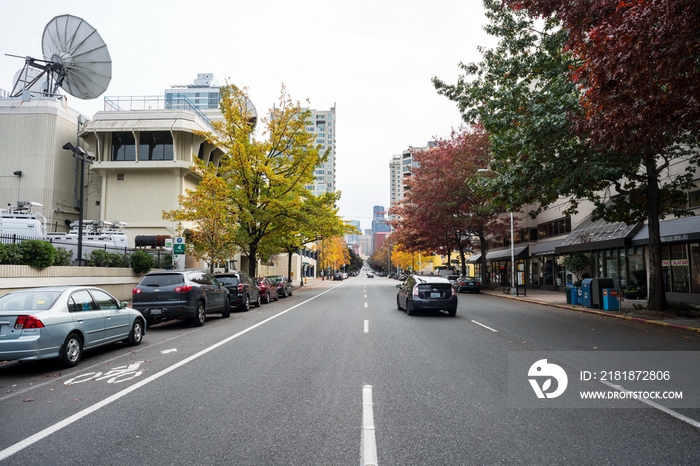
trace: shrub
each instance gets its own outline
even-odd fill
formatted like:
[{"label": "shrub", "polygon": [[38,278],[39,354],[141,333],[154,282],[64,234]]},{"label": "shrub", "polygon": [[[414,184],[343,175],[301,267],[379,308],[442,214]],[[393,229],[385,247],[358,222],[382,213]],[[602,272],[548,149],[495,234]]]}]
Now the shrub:
[{"label": "shrub", "polygon": [[0,264],[4,264],[19,265],[23,264],[21,252],[19,248],[19,244],[17,243],[4,244],[0,243]]},{"label": "shrub", "polygon": [[90,254],[88,260],[88,265],[94,267],[110,267],[110,253],[104,250],[100,249],[94,249]]},{"label": "shrub", "polygon": [[159,255],[156,261],[155,268],[163,268],[169,267],[173,265],[173,260],[172,255],[168,254],[161,254],[163,255]]},{"label": "shrub", "polygon": [[155,265],[155,260],[151,255],[144,251],[137,251],[130,255],[130,263],[132,270],[136,273],[146,273],[150,271]]},{"label": "shrub", "polygon": [[109,267],[129,267],[129,260],[127,254],[117,253],[109,253]]},{"label": "shrub", "polygon": [[56,266],[69,266],[74,251],[61,247],[55,247],[56,252],[53,265]]},{"label": "shrub", "polygon": [[56,253],[55,248],[49,242],[41,240],[28,240],[20,243],[19,248],[22,258],[22,263],[35,267],[44,268],[53,265]]}]

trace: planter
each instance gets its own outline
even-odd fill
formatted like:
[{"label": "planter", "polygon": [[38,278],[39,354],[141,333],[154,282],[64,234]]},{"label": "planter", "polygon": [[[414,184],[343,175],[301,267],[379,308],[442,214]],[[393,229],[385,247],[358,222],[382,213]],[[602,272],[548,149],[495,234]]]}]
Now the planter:
[{"label": "planter", "polygon": [[639,298],[639,292],[625,292],[624,295],[625,299],[632,300],[640,299]]}]

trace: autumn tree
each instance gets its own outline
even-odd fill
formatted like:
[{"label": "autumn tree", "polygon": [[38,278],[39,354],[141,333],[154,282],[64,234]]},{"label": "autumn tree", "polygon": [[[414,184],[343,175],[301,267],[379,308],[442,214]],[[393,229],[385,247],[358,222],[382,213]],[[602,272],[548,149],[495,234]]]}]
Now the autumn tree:
[{"label": "autumn tree", "polygon": [[506,225],[500,217],[501,206],[492,202],[492,197],[478,189],[477,171],[488,167],[491,160],[488,135],[480,125],[453,130],[449,138],[437,139],[435,148],[413,155],[418,164],[407,183],[408,195],[392,212],[398,218],[391,223],[396,228],[395,241],[408,251],[431,251],[444,254],[457,249],[461,262],[462,273],[466,275],[466,255],[477,247],[482,253],[481,269],[485,276],[488,236],[503,236],[506,231]]},{"label": "autumn tree", "polygon": [[343,265],[350,264],[350,258],[347,245],[343,238],[336,236],[334,237],[325,238],[320,242],[319,259],[319,270],[331,270],[334,272],[338,270]]},{"label": "autumn tree", "polygon": [[236,228],[236,212],[230,209],[226,199],[227,186],[225,181],[216,174],[216,170],[212,167],[207,167],[200,159],[196,159],[192,171],[196,173],[202,178],[195,190],[187,190],[185,195],[179,196],[179,203],[183,209],[164,212],[162,218],[178,222],[181,232],[185,224],[191,232],[187,245],[189,252],[196,258],[207,262],[212,273],[216,262],[222,262],[231,258],[236,252],[237,248],[235,240]]},{"label": "autumn tree", "polygon": [[250,108],[247,90],[228,84],[220,89],[221,99],[220,106],[225,120],[211,122],[217,132],[196,133],[204,137],[209,144],[222,148],[225,152],[218,167],[211,167],[226,183],[226,200],[228,211],[232,213],[231,220],[236,226],[234,242],[249,259],[249,275],[255,277],[258,259],[264,260],[279,252],[280,238],[286,235],[290,226],[287,220],[302,209],[305,201],[311,195],[305,186],[313,182],[315,167],[325,160],[326,154],[320,154],[313,135],[304,130],[310,119],[310,111],[302,109],[299,102],[293,102],[285,87],[281,91],[279,101],[261,121],[263,126],[262,139],[257,139],[255,131],[255,120]]},{"label": "autumn tree", "polygon": [[[665,308],[666,300],[661,277],[659,222],[666,214],[685,214],[685,190],[691,187],[697,161],[687,152],[697,132],[688,123],[681,131],[669,130],[666,138],[638,122],[635,130],[622,120],[637,120],[644,106],[673,92],[662,78],[654,89],[619,85],[607,101],[594,99],[597,80],[585,72],[593,57],[583,53],[599,39],[615,41],[627,37],[618,44],[620,54],[636,55],[646,44],[628,40],[633,36],[617,35],[595,38],[598,31],[589,26],[611,21],[621,27],[627,16],[614,17],[626,5],[660,3],[643,1],[629,2],[577,2],[525,0],[505,0],[514,8],[508,8],[499,0],[484,0],[489,21],[486,31],[500,39],[495,49],[481,49],[483,61],[476,64],[459,64],[464,73],[453,86],[437,78],[433,80],[438,92],[456,102],[466,122],[481,122],[491,135],[493,169],[501,174],[491,184],[491,192],[505,200],[508,211],[527,204],[536,204],[533,215],[563,198],[569,201],[568,213],[575,212],[581,199],[594,202],[592,217],[635,224],[647,220],[649,224],[651,261],[650,308]],[[625,59],[615,54],[597,57],[613,71],[607,77],[612,79],[618,66],[621,78],[633,70],[623,71]],[[646,61],[647,74],[640,81],[657,81],[666,71],[654,70],[653,61]],[[688,169],[676,177],[669,172],[670,165],[685,157]],[[595,127],[586,122],[600,111],[608,112],[597,136]],[[616,102],[628,105],[625,113],[612,114],[613,110],[601,108]],[[567,10],[578,10],[576,25],[562,13]],[[656,134],[653,146],[641,134]],[[692,39],[687,42],[696,55],[697,49]],[[673,121],[673,113],[666,113],[667,121]],[[541,9],[529,11],[524,6]],[[581,35],[572,29],[582,28]]]}]

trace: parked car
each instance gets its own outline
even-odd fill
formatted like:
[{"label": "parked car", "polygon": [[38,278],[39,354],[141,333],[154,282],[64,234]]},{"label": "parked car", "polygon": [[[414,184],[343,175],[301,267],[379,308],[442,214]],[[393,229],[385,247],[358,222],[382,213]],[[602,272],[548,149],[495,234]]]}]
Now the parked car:
[{"label": "parked car", "polygon": [[72,367],[78,364],[84,351],[115,342],[124,342],[133,346],[140,344],[146,331],[146,321],[140,312],[119,301],[106,291],[96,287],[67,286],[55,287],[27,288],[0,296],[0,361],[21,360],[57,359],[63,367]]},{"label": "parked car", "polygon": [[448,281],[453,285],[451,286],[456,286],[456,284],[457,280],[461,277],[457,274],[451,274],[445,277],[449,280]]},{"label": "parked car", "polygon": [[336,272],[333,277],[333,280],[336,281],[342,281],[343,279],[343,274],[340,272]]},{"label": "parked car", "polygon": [[397,306],[399,310],[406,310],[407,315],[411,315],[420,310],[446,310],[450,316],[455,316],[458,302],[455,290],[446,278],[438,276],[431,276],[409,275],[403,283],[397,286],[398,290],[397,297]]},{"label": "parked car", "polygon": [[143,314],[148,325],[172,319],[189,319],[194,326],[203,326],[207,313],[220,313],[227,319],[230,315],[230,301],[229,292],[225,286],[221,285],[213,275],[203,270],[197,269],[187,269],[183,270],[156,271],[146,274],[132,291],[132,306]]},{"label": "parked car", "polygon": [[277,301],[279,298],[276,287],[272,284],[268,278],[264,277],[257,277],[253,280],[257,283],[261,297],[263,303],[268,303],[272,301]]},{"label": "parked car", "polygon": [[465,291],[472,293],[480,293],[481,283],[474,277],[460,276],[456,282],[456,289],[458,293]]},{"label": "parked car", "polygon": [[261,304],[261,297],[260,290],[255,280],[251,279],[245,272],[236,271],[232,272],[215,274],[216,279],[228,289],[230,294],[230,305],[244,311],[248,311],[252,302],[258,308]]},{"label": "parked car", "polygon": [[267,276],[271,283],[276,287],[277,291],[279,297],[285,298],[292,295],[292,283],[287,277],[279,275],[275,275],[273,276]]}]

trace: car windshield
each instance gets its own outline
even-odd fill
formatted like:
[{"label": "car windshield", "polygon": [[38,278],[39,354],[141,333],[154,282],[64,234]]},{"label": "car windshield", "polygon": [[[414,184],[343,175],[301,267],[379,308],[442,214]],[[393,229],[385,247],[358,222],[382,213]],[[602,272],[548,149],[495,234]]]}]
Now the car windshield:
[{"label": "car windshield", "polygon": [[51,291],[33,290],[31,291],[24,291],[14,292],[0,297],[0,311],[40,311],[47,310],[52,307],[62,292],[55,290]]},{"label": "car windshield", "polygon": [[175,285],[184,283],[184,278],[182,274],[155,274],[149,275],[143,277],[140,283],[141,286],[158,287]]},{"label": "car windshield", "polygon": [[281,281],[282,279],[283,278],[278,276],[276,277],[267,277],[269,281],[273,284],[275,284]]}]

